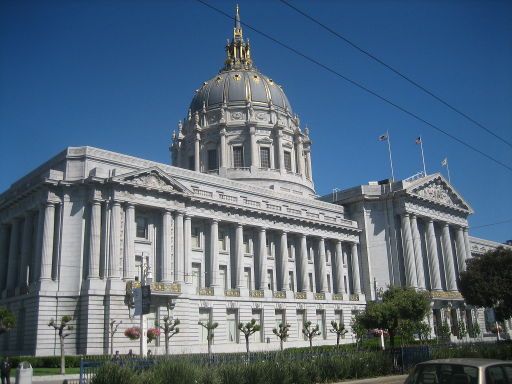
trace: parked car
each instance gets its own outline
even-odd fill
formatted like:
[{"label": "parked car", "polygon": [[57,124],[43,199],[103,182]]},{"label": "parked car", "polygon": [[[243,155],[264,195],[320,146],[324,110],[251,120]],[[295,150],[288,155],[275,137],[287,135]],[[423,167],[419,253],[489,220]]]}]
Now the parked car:
[{"label": "parked car", "polygon": [[427,361],[417,364],[413,371],[406,380],[404,384],[512,384],[512,361],[472,358],[452,358]]}]

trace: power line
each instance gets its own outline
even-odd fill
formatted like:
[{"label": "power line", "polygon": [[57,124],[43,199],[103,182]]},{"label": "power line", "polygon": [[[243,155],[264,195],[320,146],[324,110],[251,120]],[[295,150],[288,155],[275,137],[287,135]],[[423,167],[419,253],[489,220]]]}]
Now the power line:
[{"label": "power line", "polygon": [[[272,41],[284,48],[296,54],[331,73],[337,76],[383,101],[417,120],[429,126],[439,132],[447,136],[466,147],[476,152],[490,160],[512,172],[512,167],[511,167],[489,155],[470,144],[464,141],[424,119],[418,115],[406,109],[354,80],[353,80],[311,57],[310,57],[296,49],[285,44],[264,32],[261,31],[244,22],[241,22],[242,25]],[[234,19],[234,17],[214,6],[202,0],[195,0],[230,19]]]},{"label": "power line", "polygon": [[486,227],[498,225],[512,222],[512,219],[507,219],[509,220],[500,221],[487,224],[476,226],[472,226],[468,228],[473,229],[474,229]]},{"label": "power line", "polygon": [[453,111],[462,116],[480,128],[509,146],[512,148],[512,143],[498,135],[470,116],[459,109],[458,109],[425,87],[377,57],[370,52],[364,49],[326,25],[306,13],[285,0],[279,0],[281,2],[329,32],[347,43],[360,52],[369,57],[405,80],[432,97]]}]

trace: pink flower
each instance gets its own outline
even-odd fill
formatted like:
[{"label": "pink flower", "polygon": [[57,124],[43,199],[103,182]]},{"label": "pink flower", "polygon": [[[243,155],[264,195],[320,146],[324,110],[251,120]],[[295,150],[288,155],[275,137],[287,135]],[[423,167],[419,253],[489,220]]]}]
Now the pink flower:
[{"label": "pink flower", "polygon": [[159,328],[149,328],[147,332],[147,339],[148,343],[150,343],[154,340],[159,336],[160,336],[161,332]]},{"label": "pink flower", "polygon": [[127,337],[131,340],[137,340],[139,339],[141,335],[141,331],[140,327],[130,327],[132,328],[127,328],[124,333],[126,337]]}]

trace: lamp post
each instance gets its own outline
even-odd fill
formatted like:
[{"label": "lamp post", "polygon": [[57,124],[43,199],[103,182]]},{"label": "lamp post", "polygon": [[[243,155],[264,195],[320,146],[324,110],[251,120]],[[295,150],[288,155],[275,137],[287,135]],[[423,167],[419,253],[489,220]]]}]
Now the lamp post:
[{"label": "lamp post", "polygon": [[[142,293],[143,286],[151,284],[153,278],[149,261],[149,256],[144,256],[140,267],[141,269],[141,296],[143,296]],[[140,317],[140,325],[141,333],[140,340],[140,353],[141,357],[147,356],[147,325],[145,316],[143,310],[141,310]]]}]

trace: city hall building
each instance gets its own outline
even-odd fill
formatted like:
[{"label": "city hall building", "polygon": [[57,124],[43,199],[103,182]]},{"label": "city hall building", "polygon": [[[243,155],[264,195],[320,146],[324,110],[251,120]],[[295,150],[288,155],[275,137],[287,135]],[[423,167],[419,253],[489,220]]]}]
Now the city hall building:
[{"label": "city hall building", "polygon": [[[314,340],[315,344],[334,344],[337,336],[329,332],[331,320],[345,324],[349,331],[343,342],[353,342],[350,320],[390,284],[413,287],[431,292],[433,313],[426,320],[433,326],[441,321],[478,320],[485,335],[486,325],[485,313],[465,306],[457,287],[457,277],[468,258],[494,248],[500,244],[469,237],[467,217],[473,210],[458,192],[439,174],[423,175],[397,182],[371,183],[319,198],[315,194],[312,169],[312,149],[308,129],[302,127],[280,85],[254,68],[249,43],[244,40],[237,12],[233,38],[226,47],[227,57],[221,72],[203,83],[190,104],[187,118],[179,124],[170,144],[172,166],[92,147],[69,147],[16,182],[0,196],[0,305],[9,308],[17,318],[17,328],[0,337],[0,348],[4,353],[47,355],[59,354],[58,336],[47,322],[71,314],[74,328],[65,345],[69,354],[101,354],[110,351],[109,321],[123,321],[114,339],[114,350],[138,352],[138,342],[124,337],[124,329],[140,324],[127,306],[127,291],[142,274],[144,264],[150,267],[152,298],[150,314],[145,317],[149,328],[166,314],[169,298],[177,304],[171,314],[181,320],[180,333],[171,338],[171,353],[206,352],[206,333],[197,321],[217,321],[213,352],[243,351],[245,346],[236,324],[254,319],[263,327],[253,336],[251,350],[278,349],[279,341],[271,331],[281,321],[292,325],[286,346],[306,346],[301,326],[307,320],[319,324],[322,334]],[[163,335],[148,347],[155,353],[163,353]]]}]

